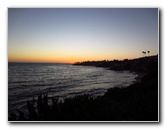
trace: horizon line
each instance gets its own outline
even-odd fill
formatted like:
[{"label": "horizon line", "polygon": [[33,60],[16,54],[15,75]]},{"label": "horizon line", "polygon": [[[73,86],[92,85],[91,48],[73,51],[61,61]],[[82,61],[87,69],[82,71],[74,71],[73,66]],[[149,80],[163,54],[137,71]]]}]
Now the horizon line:
[{"label": "horizon line", "polygon": [[28,62],[16,61],[8,61],[8,63],[47,63],[54,64],[52,63],[59,64],[71,64],[73,63],[69,63],[65,62],[67,63],[63,62]]},{"label": "horizon line", "polygon": [[[48,63],[52,64],[50,63],[54,64],[52,63],[61,64],[73,64],[79,62],[86,62],[84,61],[77,61],[72,63],[66,62],[41,62],[43,61],[39,62],[27,61],[8,61],[8,63]],[[85,60],[88,61],[104,61],[102,60],[110,61],[117,60],[122,61],[126,59],[130,60],[142,58],[156,56],[158,56],[158,54],[154,54],[156,55],[142,56],[144,57],[138,57],[130,59],[127,58],[119,60],[120,59],[114,59],[110,60],[106,59],[100,60]]]}]

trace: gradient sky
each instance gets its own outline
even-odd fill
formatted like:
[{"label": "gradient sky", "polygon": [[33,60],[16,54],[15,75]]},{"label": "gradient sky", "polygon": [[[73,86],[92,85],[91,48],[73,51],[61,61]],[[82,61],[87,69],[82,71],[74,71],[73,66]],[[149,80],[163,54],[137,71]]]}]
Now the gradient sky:
[{"label": "gradient sky", "polygon": [[110,60],[117,59],[123,59],[127,58],[130,59],[139,57],[143,56],[141,51],[150,51],[150,55],[154,55],[158,54],[158,9],[156,8],[150,9],[152,8],[143,9],[145,8],[138,8],[134,9],[130,8],[85,8],[38,8],[8,8],[8,61],[13,62],[64,62],[71,63],[79,61],[94,60],[101,60],[106,59]]}]

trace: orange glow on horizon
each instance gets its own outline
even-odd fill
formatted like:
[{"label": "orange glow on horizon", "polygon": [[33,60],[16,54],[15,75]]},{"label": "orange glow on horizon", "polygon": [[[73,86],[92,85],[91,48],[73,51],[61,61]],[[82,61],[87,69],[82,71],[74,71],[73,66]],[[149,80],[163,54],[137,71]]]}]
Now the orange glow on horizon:
[{"label": "orange glow on horizon", "polygon": [[39,54],[41,55],[35,54],[37,55],[33,54],[28,54],[27,56],[24,52],[24,54],[10,54],[9,52],[8,58],[8,62],[35,62],[52,63],[72,63],[70,64],[77,62],[90,61],[107,60],[113,60],[115,59],[120,60],[127,59],[131,59],[136,58],[141,56],[134,56],[136,57],[128,56],[130,58],[123,57],[119,55],[115,56],[116,55],[108,56],[98,56],[100,55],[96,56],[94,55],[89,56],[85,55],[86,56],[80,55],[76,56],[68,54],[60,55],[62,56],[55,55]]},{"label": "orange glow on horizon", "polygon": [[91,61],[110,60],[112,60],[117,59],[115,60],[131,59],[141,57],[142,53],[136,54],[134,55],[133,53],[132,55],[129,53],[123,52],[123,54],[121,53],[116,53],[116,51],[112,51],[111,54],[107,52],[93,53],[87,50],[85,51],[79,51],[76,49],[74,49],[66,51],[56,51],[49,49],[51,50],[41,49],[37,49],[37,47],[32,47],[34,48],[26,48],[17,50],[17,51],[14,49],[9,50],[8,57],[8,61],[11,62],[31,62],[56,63],[71,63],[71,64],[76,62]]}]

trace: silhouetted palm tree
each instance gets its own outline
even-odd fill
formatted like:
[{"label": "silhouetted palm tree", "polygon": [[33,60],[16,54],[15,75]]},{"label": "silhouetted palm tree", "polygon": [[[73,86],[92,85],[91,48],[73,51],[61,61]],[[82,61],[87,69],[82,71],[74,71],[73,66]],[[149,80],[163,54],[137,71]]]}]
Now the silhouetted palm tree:
[{"label": "silhouetted palm tree", "polygon": [[146,52],[144,51],[141,52],[146,55]]},{"label": "silhouetted palm tree", "polygon": [[147,51],[149,57],[149,55],[150,51]]}]

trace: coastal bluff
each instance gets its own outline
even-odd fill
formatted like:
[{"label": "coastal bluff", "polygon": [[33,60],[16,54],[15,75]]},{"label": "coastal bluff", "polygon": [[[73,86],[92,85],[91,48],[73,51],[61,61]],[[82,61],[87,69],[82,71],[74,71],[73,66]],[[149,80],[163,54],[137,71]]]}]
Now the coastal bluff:
[{"label": "coastal bluff", "polygon": [[109,60],[93,61],[91,61],[77,62],[72,65],[79,65],[88,66],[92,66],[108,68],[108,69],[118,71],[123,70],[127,70],[137,72],[144,72],[146,73],[154,67],[156,66],[154,65],[158,65],[158,55],[154,55],[156,56],[151,56],[138,58],[132,59],[116,60],[109,61]]}]

